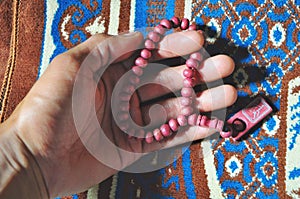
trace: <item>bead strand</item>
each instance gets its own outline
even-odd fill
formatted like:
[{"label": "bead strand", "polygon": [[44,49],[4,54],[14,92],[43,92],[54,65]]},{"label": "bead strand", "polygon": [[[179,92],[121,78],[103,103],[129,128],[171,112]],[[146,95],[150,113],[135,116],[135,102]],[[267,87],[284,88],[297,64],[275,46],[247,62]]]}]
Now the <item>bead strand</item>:
[{"label": "bead strand", "polygon": [[140,138],[144,137],[146,143],[151,143],[155,140],[160,141],[165,137],[169,137],[180,128],[188,125],[193,126],[200,126],[213,128],[219,131],[223,130],[224,122],[215,118],[210,119],[204,115],[194,113],[194,109],[193,107],[195,99],[193,87],[196,85],[196,74],[199,69],[200,63],[202,60],[202,55],[198,52],[192,53],[186,61],[186,68],[183,72],[183,86],[181,90],[181,97],[180,101],[181,109],[181,113],[175,118],[170,119],[167,123],[163,124],[158,128],[156,128],[152,131],[137,130],[131,129],[129,131],[129,126],[126,122],[129,118],[129,114],[125,112],[129,110],[129,101],[136,85],[140,82],[140,78],[143,74],[143,69],[147,67],[149,60],[152,56],[152,50],[154,50],[163,37],[167,30],[174,28],[179,28],[182,30],[197,30],[197,26],[194,24],[190,24],[189,19],[185,18],[181,20],[177,17],[173,16],[170,20],[164,19],[161,20],[160,24],[154,27],[153,31],[149,32],[144,43],[145,48],[141,50],[140,55],[135,61],[135,64],[132,68],[132,75],[130,78],[130,84],[124,87],[124,91],[120,96],[121,101],[120,106],[121,111],[118,116],[118,117],[121,122],[120,129],[124,131],[128,131],[130,137],[136,136]]}]

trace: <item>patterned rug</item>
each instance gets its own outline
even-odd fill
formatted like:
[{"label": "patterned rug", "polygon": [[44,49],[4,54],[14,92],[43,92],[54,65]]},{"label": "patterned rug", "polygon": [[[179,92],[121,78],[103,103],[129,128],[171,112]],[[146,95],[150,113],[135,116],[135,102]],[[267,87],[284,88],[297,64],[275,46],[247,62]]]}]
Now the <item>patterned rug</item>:
[{"label": "patterned rug", "polygon": [[264,95],[274,106],[274,112],[243,141],[235,142],[230,139],[207,139],[193,143],[178,160],[165,168],[151,173],[135,174],[121,172],[100,184],[81,194],[75,194],[66,198],[214,198],[300,198],[300,51],[300,0],[294,0],[251,0],[247,2],[239,0],[163,0],[46,0],[42,1],[2,0],[0,8],[0,22],[1,26],[0,57],[1,64],[0,79],[2,83],[0,103],[0,120],[5,120],[43,72],[52,58],[97,33],[115,34],[148,26],[154,26],[163,18],[170,18],[174,15],[188,18],[197,23],[207,34],[207,50],[212,55],[223,53],[231,55],[237,64],[234,74],[225,80],[238,88],[239,98],[236,104],[228,109],[228,114],[236,112],[258,95]]}]

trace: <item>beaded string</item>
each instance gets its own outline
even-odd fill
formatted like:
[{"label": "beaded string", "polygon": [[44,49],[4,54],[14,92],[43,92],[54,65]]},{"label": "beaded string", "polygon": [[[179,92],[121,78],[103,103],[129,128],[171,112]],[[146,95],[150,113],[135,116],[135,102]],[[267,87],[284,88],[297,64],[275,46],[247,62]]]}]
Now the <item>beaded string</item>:
[{"label": "beaded string", "polygon": [[[190,125],[191,126],[201,126],[215,129],[220,132],[222,131],[224,125],[223,121],[216,118],[211,119],[204,115],[195,113],[193,106],[195,99],[193,96],[194,91],[193,88],[196,84],[195,74],[199,69],[200,63],[202,59],[201,53],[197,52],[193,52],[186,61],[186,68],[183,72],[184,79],[183,82],[183,87],[181,90],[181,97],[180,103],[182,107],[181,112],[176,118],[171,118],[168,122],[153,130],[145,132],[142,128],[138,130],[138,135],[144,135],[146,143],[151,143],[155,140],[160,141],[165,138],[178,131],[179,127]],[[154,27],[153,31],[149,32],[147,38],[144,43],[145,48],[141,50],[140,55],[135,61],[135,65],[131,69],[134,75],[130,77],[130,84],[126,86],[124,90],[125,92],[120,95],[120,99],[125,102],[120,105],[121,112],[118,118],[124,123],[120,127],[121,130],[128,131],[130,137],[136,133],[134,129],[129,127],[129,126],[126,122],[129,118],[129,114],[124,112],[129,110],[129,103],[124,103],[129,101],[131,97],[130,94],[134,92],[135,88],[134,86],[140,82],[140,78],[143,74],[143,69],[148,66],[148,61],[152,56],[152,52],[160,41],[167,30],[174,28],[179,28],[182,30],[197,30],[197,26],[194,24],[190,25],[190,21],[186,18],[180,19],[174,16],[169,20],[163,18],[158,26]]]}]

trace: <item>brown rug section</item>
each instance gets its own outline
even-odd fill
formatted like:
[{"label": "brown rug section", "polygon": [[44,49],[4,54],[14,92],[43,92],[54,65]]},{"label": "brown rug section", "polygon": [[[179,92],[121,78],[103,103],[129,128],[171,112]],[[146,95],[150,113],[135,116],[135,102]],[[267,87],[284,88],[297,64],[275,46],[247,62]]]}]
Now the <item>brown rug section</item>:
[{"label": "brown rug section", "polygon": [[0,45],[1,49],[0,54],[1,65],[0,76],[2,82],[0,104],[0,116],[1,122],[8,118],[18,104],[28,92],[36,80],[39,66],[44,24],[44,4],[33,1],[12,0],[3,0],[1,3],[0,13],[1,35]]},{"label": "brown rug section", "polygon": [[5,75],[5,69],[8,63],[10,51],[10,45],[12,26],[12,18],[13,14],[12,5],[11,1],[2,1],[0,4],[0,29],[1,27],[0,36],[1,37],[0,44],[0,61],[1,65],[0,76],[2,82]]},{"label": "brown rug section", "polygon": [[1,63],[0,77],[2,82],[0,103],[0,118],[2,122],[3,120],[4,110],[6,102],[7,88],[7,83],[9,80],[8,74],[9,70],[11,67],[13,52],[14,47],[13,46],[14,35],[11,33],[15,30],[15,25],[16,17],[14,16],[16,12],[16,5],[15,5],[10,1],[6,0],[1,2],[0,10],[1,30],[3,31],[0,31],[1,37],[0,43],[1,51],[0,57]]}]

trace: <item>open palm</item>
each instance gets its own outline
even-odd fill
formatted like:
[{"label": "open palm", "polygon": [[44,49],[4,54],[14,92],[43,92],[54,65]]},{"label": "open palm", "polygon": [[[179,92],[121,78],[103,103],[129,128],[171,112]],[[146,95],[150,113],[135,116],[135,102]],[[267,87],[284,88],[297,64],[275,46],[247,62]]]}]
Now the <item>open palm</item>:
[{"label": "open palm", "polygon": [[[172,136],[161,142],[145,143],[144,139],[129,139],[127,134],[121,131],[114,119],[112,109],[114,101],[111,97],[115,87],[119,80],[132,66],[135,51],[139,48],[143,41],[142,35],[139,33],[129,35],[109,37],[105,35],[95,35],[85,42],[54,59],[45,72],[18,107],[10,119],[17,121],[16,132],[36,159],[42,171],[51,197],[81,191],[86,189],[94,184],[98,183],[142,157],[145,153],[166,147],[170,147],[193,140],[200,139],[210,135],[214,131],[200,127],[194,127],[187,129],[181,129],[180,136]],[[133,95],[130,101],[130,112],[133,119],[138,125],[144,125],[150,122],[153,126],[161,124],[166,118],[158,116],[155,121],[148,113],[152,104],[144,103],[165,95],[172,90],[180,90],[183,78],[182,73],[185,65],[180,65],[164,69],[150,77],[155,84],[143,86]],[[153,56],[153,61],[186,55],[200,49],[204,40],[201,33],[194,31],[190,31],[182,33],[175,33],[167,36],[160,42],[160,46]],[[234,88],[228,85],[223,85],[202,92],[197,98],[197,108],[201,111],[209,111],[226,107],[235,102],[236,92]],[[223,55],[219,55],[205,60],[200,72],[202,77],[197,83],[212,81],[228,76],[233,70],[234,64],[231,58]],[[177,98],[169,98],[158,102],[164,109],[165,117],[169,118],[174,117],[180,113],[180,105]],[[158,109],[157,115],[163,115],[162,109]]]}]

